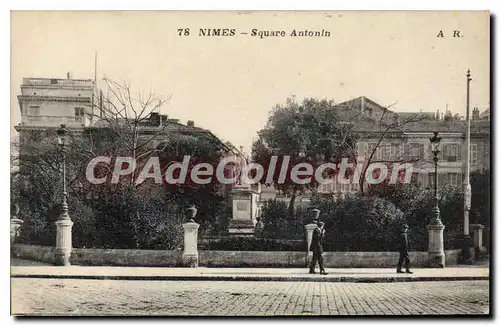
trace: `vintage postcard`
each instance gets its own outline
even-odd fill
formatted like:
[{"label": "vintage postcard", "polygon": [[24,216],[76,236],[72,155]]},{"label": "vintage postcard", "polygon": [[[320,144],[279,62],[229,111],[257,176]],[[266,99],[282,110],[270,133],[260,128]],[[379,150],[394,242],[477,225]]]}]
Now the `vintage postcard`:
[{"label": "vintage postcard", "polygon": [[15,316],[197,316],[490,315],[491,189],[490,12],[486,11],[15,11],[11,12],[11,314]]}]

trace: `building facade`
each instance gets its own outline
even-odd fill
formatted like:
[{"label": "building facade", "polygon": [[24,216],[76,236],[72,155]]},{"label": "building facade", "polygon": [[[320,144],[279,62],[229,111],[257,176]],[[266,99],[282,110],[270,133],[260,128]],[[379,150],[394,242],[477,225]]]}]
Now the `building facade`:
[{"label": "building facade", "polygon": [[[466,166],[465,155],[467,121],[454,116],[448,111],[446,115],[440,115],[438,110],[435,115],[430,112],[400,113],[387,110],[385,115],[389,121],[395,121],[393,129],[387,128],[387,132],[382,136],[380,132],[374,132],[380,128],[371,121],[375,121],[384,114],[384,107],[365,97],[361,97],[339,104],[359,113],[356,118],[348,121],[354,125],[354,131],[359,137],[356,150],[359,162],[366,161],[375,148],[375,152],[370,161],[390,164],[407,162],[413,165],[412,181],[424,188],[434,186],[434,170],[433,155],[431,151],[430,139],[435,131],[439,132],[441,143],[438,166],[438,186],[450,185],[462,188]],[[475,107],[471,120],[470,171],[490,169],[490,130],[489,109],[484,115],[479,115],[479,110]],[[347,184],[340,184],[336,179],[329,183],[319,186],[318,193],[351,193],[359,190],[359,184],[354,182]],[[407,119],[411,119],[410,123],[403,123]],[[369,121],[363,117],[369,117]]]}]

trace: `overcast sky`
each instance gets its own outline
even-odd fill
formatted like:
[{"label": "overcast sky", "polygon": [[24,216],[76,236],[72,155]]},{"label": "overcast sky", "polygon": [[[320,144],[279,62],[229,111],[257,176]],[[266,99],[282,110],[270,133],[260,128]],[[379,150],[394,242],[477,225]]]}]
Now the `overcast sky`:
[{"label": "overcast sky", "polygon": [[[147,92],[151,88],[156,92],[172,98],[161,112],[184,122],[194,120],[196,125],[208,129],[221,138],[248,149],[257,132],[265,123],[270,109],[291,95],[327,98],[342,101],[363,95],[383,105],[395,104],[392,108],[399,111],[444,111],[446,104],[452,112],[465,113],[466,70],[471,68],[471,107],[478,106],[482,111],[489,106],[489,38],[489,12],[262,12],[246,13],[224,12],[220,13],[150,12],[13,12],[12,17],[11,120],[12,126],[20,123],[20,113],[16,97],[20,92],[21,77],[65,77],[69,70],[75,78],[94,78],[94,52],[98,52],[97,76],[127,81],[135,88]],[[237,35],[225,37],[202,37],[197,35],[200,28],[234,28]],[[261,39],[250,35],[253,28],[261,30],[285,30],[287,37]],[[290,37],[292,29],[330,31],[330,37]],[[191,36],[178,36],[178,28],[190,28]],[[459,30],[461,37],[453,37],[453,30]],[[436,37],[442,29],[444,38]]]}]

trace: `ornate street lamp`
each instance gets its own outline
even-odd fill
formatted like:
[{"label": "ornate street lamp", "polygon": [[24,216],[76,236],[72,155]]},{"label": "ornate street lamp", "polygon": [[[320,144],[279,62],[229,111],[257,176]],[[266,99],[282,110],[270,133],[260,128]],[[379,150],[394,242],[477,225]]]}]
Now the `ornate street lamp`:
[{"label": "ornate street lamp", "polygon": [[57,131],[58,143],[61,148],[62,154],[62,168],[63,190],[63,195],[62,210],[60,215],[59,220],[70,220],[68,213],[67,195],[66,182],[66,148],[65,148],[67,141],[68,130],[63,123]]},{"label": "ornate street lamp", "polygon": [[433,156],[434,166],[434,204],[432,210],[431,209],[432,215],[430,222],[427,226],[427,229],[429,233],[428,256],[428,267],[435,267],[444,268],[445,266],[444,241],[443,236],[443,231],[445,227],[440,218],[440,213],[438,203],[438,195],[437,191],[438,183],[438,176],[437,172],[438,156],[440,152],[439,145],[442,138],[438,136],[438,132],[434,132],[434,135],[430,139]]},{"label": "ornate street lamp", "polygon": [[63,199],[61,213],[58,219],[55,223],[57,228],[56,239],[56,247],[54,253],[54,264],[58,266],[70,266],[70,259],[72,248],[72,228],[73,224],[68,213],[66,182],[66,149],[68,130],[63,123],[60,128],[57,130],[58,142],[62,152],[62,165]]},{"label": "ornate street lamp", "polygon": [[440,152],[440,145],[441,137],[438,136],[438,132],[434,132],[434,136],[430,138],[431,145],[431,149],[433,154],[434,168],[434,203],[432,211],[433,211],[433,219],[440,220],[440,213],[438,203],[438,191],[437,193],[438,185],[438,160],[439,160],[438,156]]}]

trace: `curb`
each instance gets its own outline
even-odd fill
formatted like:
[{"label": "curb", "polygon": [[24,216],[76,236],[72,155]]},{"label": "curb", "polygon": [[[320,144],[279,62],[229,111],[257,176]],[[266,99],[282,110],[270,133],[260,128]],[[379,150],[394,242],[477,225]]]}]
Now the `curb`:
[{"label": "curb", "polygon": [[142,281],[225,281],[278,282],[318,282],[373,283],[387,283],[410,282],[452,281],[469,281],[490,280],[489,276],[463,276],[441,277],[431,277],[433,276],[421,277],[416,276],[410,277],[357,277],[353,276],[341,277],[300,277],[278,276],[183,276],[135,276],[131,275],[117,276],[87,275],[58,275],[36,274],[26,274],[22,275],[11,275],[11,278],[28,278],[51,279],[69,279],[92,280],[119,280]]}]

